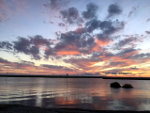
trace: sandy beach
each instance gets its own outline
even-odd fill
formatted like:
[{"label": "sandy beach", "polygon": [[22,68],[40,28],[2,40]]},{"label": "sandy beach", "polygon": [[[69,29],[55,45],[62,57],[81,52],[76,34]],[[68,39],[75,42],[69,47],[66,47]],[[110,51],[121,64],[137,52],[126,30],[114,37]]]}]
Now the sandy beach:
[{"label": "sandy beach", "polygon": [[0,108],[0,113],[150,113],[150,111],[124,111],[108,110],[90,110],[70,108],[53,108],[47,109],[45,108],[35,107],[20,105],[5,105],[7,104],[3,105],[1,103]]}]

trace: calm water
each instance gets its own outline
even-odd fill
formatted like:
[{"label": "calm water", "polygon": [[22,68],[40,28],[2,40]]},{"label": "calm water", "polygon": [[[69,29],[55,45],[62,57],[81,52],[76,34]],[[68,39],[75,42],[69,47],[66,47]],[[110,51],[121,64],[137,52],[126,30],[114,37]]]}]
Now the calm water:
[{"label": "calm water", "polygon": [[[44,78],[0,78],[0,103],[7,103],[13,104],[11,103],[36,106],[51,108],[49,107],[68,107],[72,108],[93,109],[114,110],[150,110],[150,81],[148,80],[114,80],[105,80],[98,78]],[[121,84],[127,83],[131,83],[134,87],[133,89],[113,89],[109,87],[109,83],[116,81],[120,83]]]}]

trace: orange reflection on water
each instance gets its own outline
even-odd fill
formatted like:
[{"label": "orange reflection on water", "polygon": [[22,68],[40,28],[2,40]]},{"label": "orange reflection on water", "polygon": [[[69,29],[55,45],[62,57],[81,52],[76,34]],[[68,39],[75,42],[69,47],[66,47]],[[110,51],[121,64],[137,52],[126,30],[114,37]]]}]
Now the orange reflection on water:
[{"label": "orange reflection on water", "polygon": [[59,97],[55,98],[55,103],[59,105],[68,105],[75,104],[79,103],[79,101],[73,98],[69,97]]}]

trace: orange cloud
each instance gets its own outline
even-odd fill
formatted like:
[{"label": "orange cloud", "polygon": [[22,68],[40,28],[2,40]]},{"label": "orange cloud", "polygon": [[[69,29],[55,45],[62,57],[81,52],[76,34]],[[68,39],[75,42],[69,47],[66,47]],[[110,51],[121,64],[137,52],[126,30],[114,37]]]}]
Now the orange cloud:
[{"label": "orange cloud", "polygon": [[66,73],[71,74],[75,74],[75,71],[69,68],[61,66],[44,67],[42,66],[36,66],[28,64],[14,62],[10,62],[6,60],[2,59],[0,59],[0,73],[3,74],[7,74],[5,73],[12,74],[30,74],[28,75],[32,74],[35,75],[33,74],[37,75],[41,74],[42,75],[65,75]]},{"label": "orange cloud", "polygon": [[96,44],[98,44],[100,46],[105,46],[109,44],[111,42],[108,40],[100,40],[96,39],[95,42],[96,40]]},{"label": "orange cloud", "polygon": [[58,51],[57,54],[60,55],[74,55],[81,54],[77,51]]},{"label": "orange cloud", "polygon": [[102,48],[101,47],[107,46],[110,42],[109,40],[98,40],[95,36],[95,41],[96,45],[94,46],[93,51],[98,51]]}]

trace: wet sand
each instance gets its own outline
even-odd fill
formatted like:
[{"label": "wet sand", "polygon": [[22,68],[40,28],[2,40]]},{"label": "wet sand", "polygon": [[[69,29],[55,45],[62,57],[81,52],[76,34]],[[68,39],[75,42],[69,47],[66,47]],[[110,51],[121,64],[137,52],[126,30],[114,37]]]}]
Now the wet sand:
[{"label": "wet sand", "polygon": [[7,104],[3,105],[1,103],[0,108],[0,113],[150,113],[150,111],[123,111],[107,110],[87,110],[83,109],[67,108],[53,108],[47,109],[45,108],[35,107],[20,105],[5,105]]}]

